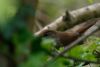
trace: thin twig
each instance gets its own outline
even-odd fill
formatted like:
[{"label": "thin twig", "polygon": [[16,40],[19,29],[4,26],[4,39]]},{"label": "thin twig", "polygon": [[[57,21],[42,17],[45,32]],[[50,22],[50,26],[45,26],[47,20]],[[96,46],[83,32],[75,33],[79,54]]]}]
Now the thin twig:
[{"label": "thin twig", "polygon": [[99,30],[100,26],[100,20],[98,21],[97,22],[97,23],[88,29],[83,35],[73,42],[74,43],[69,44],[69,46],[65,46],[65,47],[64,51],[63,51],[56,56],[57,57],[61,56],[62,55],[69,50],[75,46],[77,45],[75,44],[77,44],[85,39],[92,34],[98,30]]},{"label": "thin twig", "polygon": [[43,28],[41,24],[37,21],[35,21],[35,23],[39,30],[41,30]]},{"label": "thin twig", "polygon": [[[100,20],[98,20],[95,25],[94,25],[87,30],[82,36],[73,42],[74,43],[69,44],[69,46],[65,46],[65,47],[64,51],[63,51],[59,53],[57,51],[57,53],[56,57],[50,59],[49,61],[55,61],[58,57],[63,56],[70,59],[73,59],[73,57],[69,57],[68,55],[68,57],[64,56],[65,51],[66,52],[75,46],[77,45],[75,44],[77,44],[81,41],[85,39],[89,36],[95,32],[100,29]],[[100,63],[100,62],[97,62],[85,60],[82,60],[78,59],[81,61],[93,63]],[[75,61],[75,58],[74,59]]]}]

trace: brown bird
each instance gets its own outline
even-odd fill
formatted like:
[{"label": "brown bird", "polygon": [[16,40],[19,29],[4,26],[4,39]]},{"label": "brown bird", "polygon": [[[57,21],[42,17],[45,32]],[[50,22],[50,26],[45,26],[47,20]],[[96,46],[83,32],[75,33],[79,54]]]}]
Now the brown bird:
[{"label": "brown bird", "polygon": [[68,45],[74,41],[80,36],[89,28],[96,23],[96,20],[90,20],[86,22],[85,22],[75,26],[75,27],[72,28],[64,32],[51,30],[46,30],[41,33],[41,36],[46,37],[50,37],[54,39],[56,41],[57,45],[56,44],[57,47],[64,46]]}]

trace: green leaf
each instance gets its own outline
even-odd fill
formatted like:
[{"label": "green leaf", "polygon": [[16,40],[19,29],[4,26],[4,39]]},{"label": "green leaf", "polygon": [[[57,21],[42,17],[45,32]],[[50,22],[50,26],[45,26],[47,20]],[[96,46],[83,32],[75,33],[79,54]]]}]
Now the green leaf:
[{"label": "green leaf", "polygon": [[43,48],[50,52],[53,48],[55,44],[55,41],[53,39],[49,38],[43,38],[41,44],[42,48]]},{"label": "green leaf", "polygon": [[70,60],[63,58],[61,58],[61,57],[57,59],[53,62],[49,62],[48,67],[72,67],[73,62],[70,61]]},{"label": "green leaf", "polygon": [[31,49],[32,53],[37,53],[43,51],[43,50],[41,46],[41,44],[42,38],[37,36],[33,36],[32,42],[31,45]]},{"label": "green leaf", "polygon": [[68,55],[71,56],[77,57],[81,58],[84,53],[85,53],[83,48],[85,48],[81,45],[79,46],[77,46],[73,48],[69,51],[68,50]]},{"label": "green leaf", "polygon": [[20,65],[18,66],[21,67],[43,67],[43,64],[46,62],[47,56],[44,52],[38,52],[37,54],[33,54],[29,56],[28,60]]}]

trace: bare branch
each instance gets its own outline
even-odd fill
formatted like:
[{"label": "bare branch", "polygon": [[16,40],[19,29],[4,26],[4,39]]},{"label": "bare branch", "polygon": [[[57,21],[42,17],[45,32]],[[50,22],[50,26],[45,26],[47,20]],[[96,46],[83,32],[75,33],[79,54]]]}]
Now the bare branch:
[{"label": "bare branch", "polygon": [[46,26],[41,30],[35,33],[35,35],[40,35],[42,31],[50,29],[51,30],[58,30],[60,28],[69,28],[75,25],[85,21],[89,19],[96,18],[96,17],[100,17],[100,3],[99,3],[89,6],[79,9],[72,11],[69,12],[69,11],[66,12],[66,16],[65,14],[57,19],[53,22],[50,24]]},{"label": "bare branch", "polygon": [[[56,52],[56,56],[49,59],[48,61],[52,61],[52,62],[56,60],[57,58],[61,56],[69,59],[76,60],[82,62],[86,62],[93,63],[100,64],[100,62],[96,61],[91,61],[77,58],[69,56],[65,56],[67,55],[63,54],[75,46],[77,45],[75,44],[77,44],[81,41],[85,39],[89,36],[95,32],[100,29],[100,20],[98,20],[95,25],[94,25],[87,30],[82,36],[72,43],[68,45],[70,46],[65,46],[65,47],[64,51],[60,52],[60,54],[57,50]],[[44,65],[48,65],[46,64],[48,63],[44,64]]]},{"label": "bare branch", "polygon": [[64,51],[63,51],[56,56],[56,58],[62,55],[69,50],[75,46],[77,45],[75,44],[77,44],[81,41],[85,39],[89,36],[95,32],[100,29],[100,20],[98,20],[95,25],[94,25],[87,30],[82,36],[73,42],[74,43],[69,44],[69,46],[65,46],[65,47]]}]

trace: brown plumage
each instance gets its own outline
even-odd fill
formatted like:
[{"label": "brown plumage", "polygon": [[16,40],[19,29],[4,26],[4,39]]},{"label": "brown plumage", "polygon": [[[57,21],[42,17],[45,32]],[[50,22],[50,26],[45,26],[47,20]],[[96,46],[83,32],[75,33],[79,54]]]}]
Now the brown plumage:
[{"label": "brown plumage", "polygon": [[42,36],[46,37],[50,37],[55,39],[57,43],[57,46],[65,46],[73,42],[74,41],[80,36],[89,28],[96,23],[96,20],[90,20],[86,22],[85,22],[75,26],[75,27],[72,28],[64,32],[51,30],[46,30],[41,33]]}]

